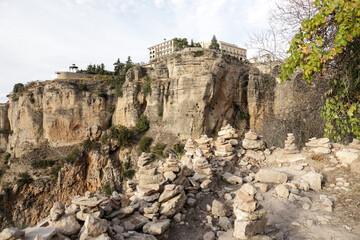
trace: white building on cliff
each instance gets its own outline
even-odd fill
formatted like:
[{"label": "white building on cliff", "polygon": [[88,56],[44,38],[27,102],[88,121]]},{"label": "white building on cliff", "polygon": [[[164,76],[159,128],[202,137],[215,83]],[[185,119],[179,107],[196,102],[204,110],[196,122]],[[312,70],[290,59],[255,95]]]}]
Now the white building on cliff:
[{"label": "white building on cliff", "polygon": [[[148,48],[149,52],[149,61],[152,62],[156,60],[166,56],[172,53],[176,50],[174,46],[174,37],[173,39],[167,40],[165,38],[164,42],[160,43]],[[238,47],[237,45],[224,42],[225,41],[218,41],[219,46],[221,51],[234,57],[235,57],[240,60],[245,60],[246,58],[246,49]],[[208,49],[211,43],[210,41],[202,41],[204,42],[200,42],[202,48],[204,48]]]}]

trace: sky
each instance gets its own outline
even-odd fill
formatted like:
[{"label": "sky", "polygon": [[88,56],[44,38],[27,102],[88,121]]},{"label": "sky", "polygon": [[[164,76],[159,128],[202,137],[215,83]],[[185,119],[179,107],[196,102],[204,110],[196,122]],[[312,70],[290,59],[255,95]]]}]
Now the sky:
[{"label": "sky", "polygon": [[[86,69],[87,65],[104,63],[107,70],[113,70],[113,63],[119,58],[124,63],[129,55],[134,62],[148,62],[148,52],[147,48],[168,39],[178,37],[191,39],[195,41],[210,41],[213,35],[219,40],[235,44],[241,47],[245,47],[251,33],[257,33],[267,28],[267,18],[269,10],[275,5],[275,0],[45,0],[0,0],[0,102],[5,102],[14,85],[19,82],[25,83],[38,80],[42,81],[56,79],[55,71],[66,71],[71,64],[76,64],[79,68]],[[248,48],[248,57],[254,56],[255,52]]]}]

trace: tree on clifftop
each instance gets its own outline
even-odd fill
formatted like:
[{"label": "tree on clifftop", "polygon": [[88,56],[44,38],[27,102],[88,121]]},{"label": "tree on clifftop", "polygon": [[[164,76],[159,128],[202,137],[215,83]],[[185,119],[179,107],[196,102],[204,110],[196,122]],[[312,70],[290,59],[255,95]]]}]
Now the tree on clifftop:
[{"label": "tree on clifftop", "polygon": [[112,65],[114,65],[114,75],[119,75],[120,73],[120,72],[124,66],[123,62],[122,64],[121,62],[119,58],[118,58],[116,62]]},{"label": "tree on clifftop", "polygon": [[329,90],[326,95],[326,103],[322,110],[322,116],[325,121],[325,136],[332,138],[333,140],[342,141],[346,137],[353,137],[360,138],[360,0],[315,0],[314,3],[318,10],[314,16],[310,18],[306,18],[302,23],[299,31],[292,40],[288,52],[290,55],[285,61],[281,68],[280,78],[283,80],[290,80],[290,75],[298,68],[303,69],[303,76],[306,81],[310,82],[314,75],[319,72],[321,77],[326,73],[331,74],[329,82]]},{"label": "tree on clifftop", "polygon": [[209,49],[214,49],[218,50],[220,49],[220,45],[219,45],[217,40],[214,34],[213,37],[211,41],[211,43],[209,47]]}]

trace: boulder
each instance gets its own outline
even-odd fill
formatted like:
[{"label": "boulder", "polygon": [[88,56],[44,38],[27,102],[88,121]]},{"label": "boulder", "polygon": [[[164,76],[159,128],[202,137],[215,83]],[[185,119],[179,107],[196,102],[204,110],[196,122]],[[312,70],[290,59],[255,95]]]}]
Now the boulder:
[{"label": "boulder", "polygon": [[242,142],[242,144],[243,148],[244,148],[248,150],[264,150],[266,148],[265,143],[263,140],[256,140],[244,139]]},{"label": "boulder", "polygon": [[160,214],[163,215],[170,217],[181,211],[181,210],[186,202],[187,198],[184,191],[183,190],[180,194],[174,197],[167,201],[162,203],[160,209]]},{"label": "boulder", "polygon": [[283,198],[287,198],[289,195],[289,191],[287,187],[285,185],[281,184],[279,186],[278,184],[275,188],[275,191],[277,195]]},{"label": "boulder", "polygon": [[57,220],[63,215],[65,211],[65,207],[63,203],[59,202],[55,202],[53,205],[53,206],[50,210],[50,218],[52,221],[56,221]]},{"label": "boulder", "polygon": [[216,240],[216,237],[214,232],[210,231],[206,233],[205,233],[203,237],[203,240]]},{"label": "boulder", "polygon": [[143,231],[144,233],[148,233],[154,235],[160,235],[164,233],[164,232],[170,228],[171,219],[163,219],[163,220],[153,221],[155,222],[150,222],[144,225],[143,227]]},{"label": "boulder", "polygon": [[338,151],[336,153],[337,158],[343,163],[352,164],[352,163],[360,158],[360,152],[358,149],[357,151],[359,152],[353,151],[351,151],[347,149],[345,150]]},{"label": "boulder", "polygon": [[233,228],[232,224],[228,217],[220,217],[219,220],[218,225],[223,229],[226,231],[227,231]]},{"label": "boulder", "polygon": [[242,182],[242,178],[240,177],[227,172],[226,172],[222,175],[222,179],[227,182],[231,184],[240,184],[241,186]]},{"label": "boulder", "polygon": [[60,218],[59,220],[55,221],[49,221],[49,226],[52,227],[56,227],[59,232],[64,235],[68,236],[75,235],[80,231],[81,227],[81,226],[76,219],[74,215],[68,215]]},{"label": "boulder", "polygon": [[219,217],[229,216],[231,214],[229,210],[226,206],[226,205],[215,199],[212,203],[212,215]]},{"label": "boulder", "polygon": [[240,239],[247,239],[255,235],[264,231],[267,221],[268,220],[264,217],[260,219],[255,221],[245,221],[235,220],[234,227],[234,232],[233,236]]},{"label": "boulder", "polygon": [[307,173],[301,177],[301,180],[308,182],[310,186],[310,188],[316,191],[321,190],[321,186],[323,178],[324,177],[320,174],[315,172],[309,172]]},{"label": "boulder", "polygon": [[110,224],[104,219],[98,218],[99,217],[94,217],[90,215],[88,215],[84,224],[85,230],[87,235],[93,237],[97,237],[107,231]]},{"label": "boulder", "polygon": [[20,230],[17,228],[5,228],[0,234],[0,239],[5,240],[19,239],[23,239],[25,234],[25,232],[24,230]]},{"label": "boulder", "polygon": [[260,170],[255,176],[255,181],[266,183],[282,184],[287,182],[288,176],[284,173],[273,171],[272,170],[260,169]]}]

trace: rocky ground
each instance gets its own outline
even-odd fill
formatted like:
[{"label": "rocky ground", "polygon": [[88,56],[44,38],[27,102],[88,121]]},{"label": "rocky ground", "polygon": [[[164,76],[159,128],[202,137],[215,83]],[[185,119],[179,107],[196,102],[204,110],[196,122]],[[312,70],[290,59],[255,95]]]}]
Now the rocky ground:
[{"label": "rocky ground", "polygon": [[126,187],[122,193],[115,192],[109,197],[86,192],[84,196],[74,196],[68,206],[56,201],[47,216],[35,226],[22,230],[11,228],[5,229],[0,235],[0,239],[157,239],[183,240],[188,239],[220,240],[243,239],[360,239],[360,181],[359,171],[360,142],[355,140],[348,146],[330,143],[328,139],[311,139],[301,151],[296,148],[293,134],[288,134],[284,149],[266,148],[262,138],[251,131],[245,134],[245,139],[240,143],[234,129],[229,125],[222,128],[216,140],[203,135],[200,139],[190,140],[185,145],[186,154],[179,159],[171,155],[162,162],[151,161],[149,154],[143,153],[137,161],[138,169],[134,179],[127,182]]}]

